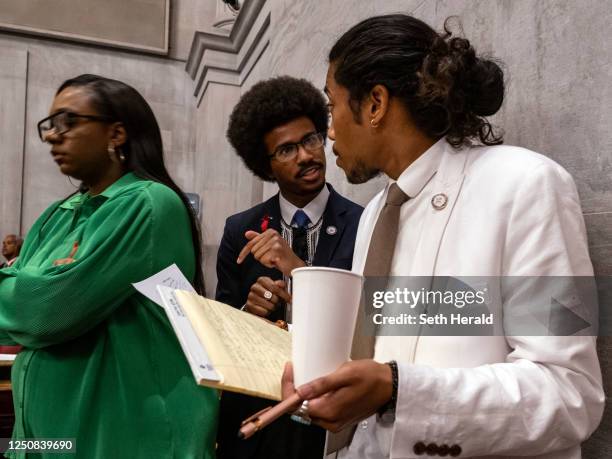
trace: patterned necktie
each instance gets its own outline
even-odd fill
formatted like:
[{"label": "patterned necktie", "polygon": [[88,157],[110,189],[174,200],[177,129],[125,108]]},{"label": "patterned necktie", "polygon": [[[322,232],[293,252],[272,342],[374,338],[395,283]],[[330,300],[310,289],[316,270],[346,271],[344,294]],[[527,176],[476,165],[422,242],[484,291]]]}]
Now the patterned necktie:
[{"label": "patterned necktie", "polygon": [[[409,196],[400,189],[397,183],[393,183],[389,189],[385,204],[380,213],[372,234],[363,273],[364,276],[388,277],[390,273],[398,231],[400,211],[403,204],[409,200]],[[351,354],[353,360],[360,359],[372,358],[374,354],[375,334],[375,328],[365,311],[371,311],[371,306],[363,303],[359,310]]]},{"label": "patterned necktie", "polygon": [[298,209],[295,213],[292,219],[291,223],[292,227],[294,224],[299,228],[307,229],[308,225],[311,221],[307,214],[302,210]]},{"label": "patterned necktie", "polygon": [[[297,256],[308,264],[308,255],[307,232],[308,225],[311,221],[307,214],[299,208],[295,213],[292,219],[292,249]],[[297,228],[293,226],[297,224]]]}]

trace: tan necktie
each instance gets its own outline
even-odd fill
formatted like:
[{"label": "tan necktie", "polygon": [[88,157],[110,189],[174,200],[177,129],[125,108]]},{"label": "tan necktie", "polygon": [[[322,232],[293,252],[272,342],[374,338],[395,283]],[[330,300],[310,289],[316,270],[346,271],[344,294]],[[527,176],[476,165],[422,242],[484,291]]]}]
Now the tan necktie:
[{"label": "tan necktie", "polygon": [[[363,276],[389,277],[398,231],[400,211],[401,207],[410,198],[399,187],[395,182],[389,188],[385,205],[380,213],[372,235],[364,268]],[[362,359],[370,359],[374,356],[375,334],[376,329],[371,321],[371,316],[368,320],[366,314],[365,303],[362,298],[352,345],[351,356],[353,360]],[[331,454],[338,451],[349,444],[352,440],[356,426],[352,425],[337,433],[328,432],[326,444],[326,454]]]},{"label": "tan necktie", "polygon": [[[393,183],[389,189],[385,205],[381,211],[372,234],[364,269],[363,276],[389,277],[398,232],[399,220],[401,206],[410,199],[399,187],[397,183]],[[366,321],[366,304],[362,300],[357,319],[357,323],[352,346],[351,356],[353,360],[372,358],[374,354],[375,330],[373,323]]]}]

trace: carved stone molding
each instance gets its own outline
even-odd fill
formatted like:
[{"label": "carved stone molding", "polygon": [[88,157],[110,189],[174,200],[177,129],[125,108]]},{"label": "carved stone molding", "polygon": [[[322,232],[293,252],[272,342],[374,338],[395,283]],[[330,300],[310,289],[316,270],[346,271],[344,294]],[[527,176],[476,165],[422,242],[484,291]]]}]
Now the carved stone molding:
[{"label": "carved stone molding", "polygon": [[270,11],[266,6],[266,0],[249,0],[244,2],[229,34],[225,35],[199,31],[195,32],[186,66],[186,71],[195,82],[194,96],[198,99],[198,107],[211,82],[236,86],[240,86],[269,44]]},{"label": "carved stone molding", "polygon": [[217,0],[217,5],[215,22],[213,23],[213,27],[229,32],[232,29],[239,11],[242,4],[241,2],[237,2],[237,8],[235,8],[229,4],[222,0]]}]

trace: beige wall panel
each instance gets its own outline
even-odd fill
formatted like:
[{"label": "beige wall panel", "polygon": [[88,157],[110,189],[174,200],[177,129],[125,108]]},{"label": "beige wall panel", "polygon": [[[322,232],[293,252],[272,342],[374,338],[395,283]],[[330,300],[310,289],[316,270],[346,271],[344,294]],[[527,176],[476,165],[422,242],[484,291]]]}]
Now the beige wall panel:
[{"label": "beige wall panel", "polygon": [[24,135],[23,122],[25,116],[26,102],[27,67],[27,54],[25,50],[10,48],[0,48],[0,137],[1,141],[0,158],[0,240],[8,233],[20,233],[20,219],[22,180],[22,168]]},{"label": "beige wall panel", "polygon": [[230,113],[240,96],[240,87],[223,85],[212,83],[205,94],[197,114],[197,127],[196,154],[192,163],[192,172],[194,176],[194,191],[202,196],[202,227],[205,250],[205,272],[208,292],[213,295],[216,284],[215,266],[217,249],[223,232],[225,220],[228,216],[248,208],[259,201],[260,193],[254,184],[255,180],[232,149],[225,136]]},{"label": "beige wall panel", "polygon": [[169,11],[169,0],[81,0],[77,1],[69,0],[0,0],[0,28],[28,33],[42,34],[70,40],[84,41],[163,53],[167,52]]}]

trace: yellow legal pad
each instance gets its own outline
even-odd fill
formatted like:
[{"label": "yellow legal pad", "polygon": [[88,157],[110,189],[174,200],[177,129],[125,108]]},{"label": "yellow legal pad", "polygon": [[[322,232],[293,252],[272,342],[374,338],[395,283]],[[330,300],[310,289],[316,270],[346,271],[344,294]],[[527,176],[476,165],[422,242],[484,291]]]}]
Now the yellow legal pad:
[{"label": "yellow legal pad", "polygon": [[281,400],[281,379],[285,363],[291,359],[291,334],[271,323],[256,316],[224,304],[187,291],[159,288],[168,315],[186,355],[198,384],[230,391],[276,400]]}]

